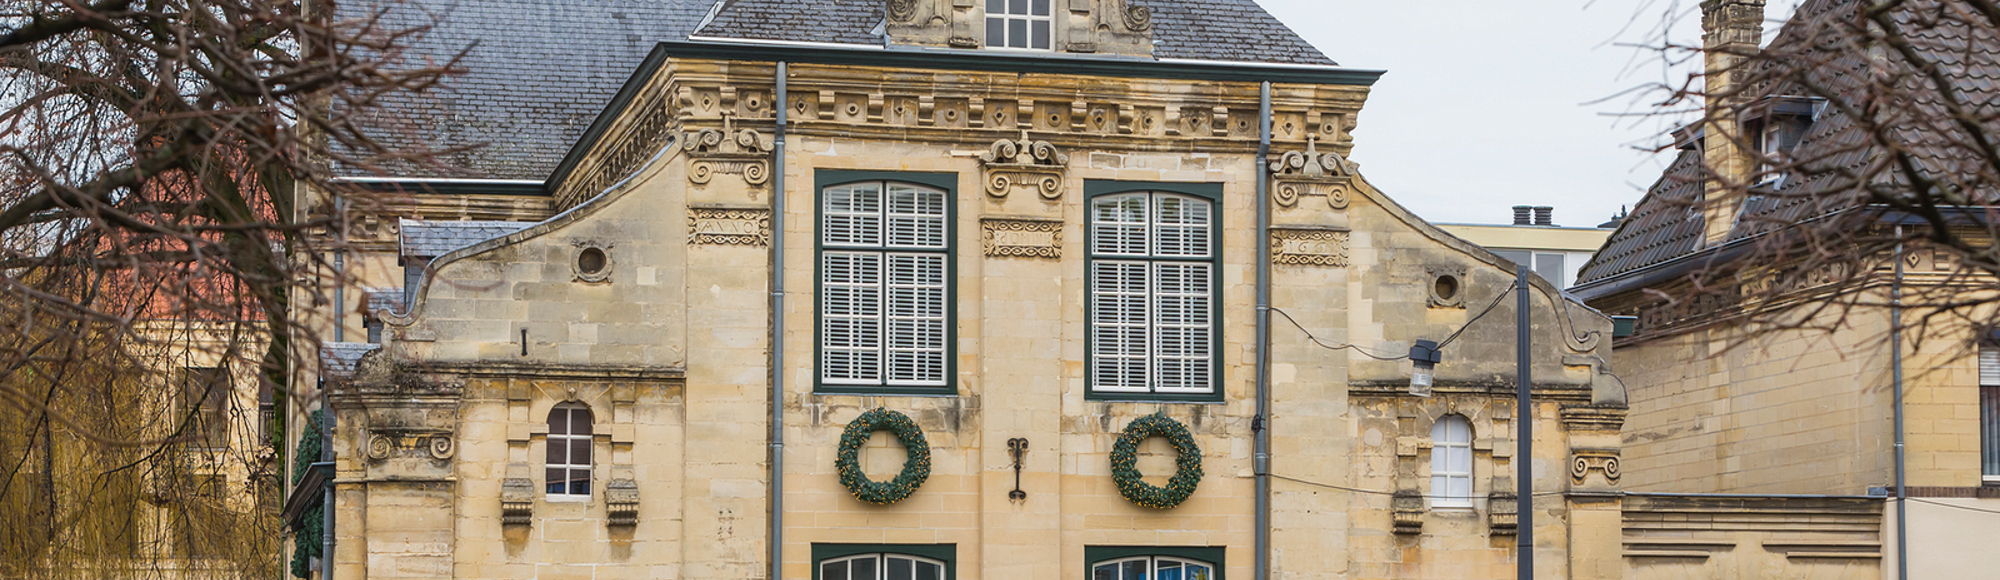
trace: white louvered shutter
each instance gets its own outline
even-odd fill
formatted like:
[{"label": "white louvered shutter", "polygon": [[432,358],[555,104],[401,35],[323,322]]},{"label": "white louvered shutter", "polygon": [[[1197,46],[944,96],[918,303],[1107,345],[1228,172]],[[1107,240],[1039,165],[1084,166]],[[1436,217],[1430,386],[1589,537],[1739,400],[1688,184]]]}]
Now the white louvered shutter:
[{"label": "white louvered shutter", "polygon": [[1979,368],[1979,386],[2000,386],[2000,348],[1990,347],[1980,347],[1978,360]]},{"label": "white louvered shutter", "polygon": [[1090,285],[1092,319],[1091,326],[1093,388],[1106,391],[1148,391],[1147,369],[1148,365],[1148,265],[1144,262],[1114,261],[1097,261],[1092,263]]},{"label": "white louvered shutter", "polygon": [[1163,257],[1208,257],[1210,248],[1210,204],[1200,200],[1168,195],[1155,196],[1155,241],[1153,255]]},{"label": "white louvered shutter", "polygon": [[882,290],[881,285],[882,257],[879,253],[857,252],[825,252],[822,261],[822,310],[821,325],[822,377],[828,383],[871,384],[879,381],[882,350],[881,312]]},{"label": "white louvered shutter", "polygon": [[1149,252],[1147,225],[1148,194],[1140,193],[1101,198],[1093,202],[1091,252],[1098,255],[1146,256]]},{"label": "white louvered shutter", "polygon": [[823,198],[823,243],[830,246],[880,246],[882,242],[882,191],[879,183],[864,183],[827,189]]},{"label": "white louvered shutter", "polygon": [[886,258],[885,281],[887,299],[884,310],[886,383],[890,385],[935,386],[946,384],[945,365],[947,332],[945,320],[946,301],[945,256],[938,254],[913,254],[891,253]]},{"label": "white louvered shutter", "polygon": [[1161,392],[1210,392],[1212,372],[1212,323],[1211,319],[1212,264],[1204,262],[1159,262],[1154,265],[1152,325],[1153,329],[1154,388]]}]

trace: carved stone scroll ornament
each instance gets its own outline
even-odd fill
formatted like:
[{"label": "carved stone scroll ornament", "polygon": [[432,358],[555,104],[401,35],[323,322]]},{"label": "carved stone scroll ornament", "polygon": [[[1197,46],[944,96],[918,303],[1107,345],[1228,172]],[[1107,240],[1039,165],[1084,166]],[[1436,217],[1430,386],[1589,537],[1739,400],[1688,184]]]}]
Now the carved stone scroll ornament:
[{"label": "carved stone scroll ornament", "polygon": [[691,160],[688,170],[688,181],[698,185],[707,184],[718,174],[738,174],[750,185],[763,185],[769,181],[769,161],[767,156],[771,148],[756,129],[731,129],[730,116],[725,112],[723,129],[704,129],[686,134],[681,141]]},{"label": "carved stone scroll ornament", "polygon": [[701,207],[690,207],[688,216],[689,232],[688,243],[692,245],[725,245],[768,246],[771,240],[770,221],[770,210],[765,208]]},{"label": "carved stone scroll ornament", "polygon": [[1152,14],[1150,8],[1138,5],[1130,0],[1123,0],[1124,5],[1120,13],[1127,28],[1135,32],[1142,32],[1150,30],[1152,26]]},{"label": "carved stone scroll ornament", "polygon": [[1065,174],[1069,156],[1047,141],[1031,141],[1025,131],[1019,140],[998,140],[979,156],[985,171],[986,192],[991,196],[1003,199],[1014,186],[1032,184],[1043,199],[1056,200],[1061,198]]},{"label": "carved stone scroll ornament", "polygon": [[1350,231],[1326,228],[1281,227],[1272,229],[1270,242],[1272,263],[1282,265],[1346,267],[1350,260]]},{"label": "carved stone scroll ornament", "polygon": [[910,22],[915,16],[917,5],[917,0],[887,0],[887,14],[893,21],[901,23]]},{"label": "carved stone scroll ornament", "polygon": [[1272,194],[1275,202],[1284,207],[1294,207],[1302,196],[1325,197],[1331,209],[1345,209],[1349,204],[1350,189],[1354,171],[1353,165],[1337,153],[1319,153],[1316,149],[1317,134],[1309,134],[1307,150],[1286,152],[1269,165],[1273,175]]},{"label": "carved stone scroll ornament", "polygon": [[1573,485],[1583,486],[1592,471],[1600,472],[1606,484],[1618,485],[1621,474],[1617,449],[1573,449],[1570,468],[1571,481]]},{"label": "carved stone scroll ornament", "polygon": [[1021,257],[1060,258],[1061,254],[1063,221],[1059,220],[1026,218],[983,218],[981,222],[983,255],[990,257]]},{"label": "carved stone scroll ornament", "polygon": [[380,431],[370,433],[366,451],[367,458],[372,462],[379,462],[394,458],[425,458],[439,460],[450,460],[455,453],[455,443],[450,434],[442,432],[423,432]]}]

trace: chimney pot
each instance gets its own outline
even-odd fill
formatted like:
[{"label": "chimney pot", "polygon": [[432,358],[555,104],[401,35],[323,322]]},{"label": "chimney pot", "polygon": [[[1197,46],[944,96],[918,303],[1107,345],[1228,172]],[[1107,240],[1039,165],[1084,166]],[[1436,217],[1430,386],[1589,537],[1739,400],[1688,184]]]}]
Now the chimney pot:
[{"label": "chimney pot", "polygon": [[1552,216],[1553,206],[1538,206],[1533,208],[1534,214],[1534,225],[1543,226],[1549,226],[1554,225],[1552,222]]},{"label": "chimney pot", "polygon": [[1513,214],[1513,225],[1530,225],[1530,213],[1533,206],[1521,205],[1512,206]]}]

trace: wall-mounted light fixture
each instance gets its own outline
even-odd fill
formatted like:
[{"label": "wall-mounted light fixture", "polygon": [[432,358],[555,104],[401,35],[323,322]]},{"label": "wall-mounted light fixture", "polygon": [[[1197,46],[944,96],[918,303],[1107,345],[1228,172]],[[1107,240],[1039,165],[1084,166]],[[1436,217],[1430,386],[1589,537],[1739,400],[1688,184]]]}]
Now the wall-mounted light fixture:
[{"label": "wall-mounted light fixture", "polygon": [[1436,343],[1429,340],[1417,340],[1411,347],[1408,358],[1414,363],[1410,382],[1409,393],[1416,396],[1429,397],[1432,391],[1434,366],[1441,361],[1441,354]]}]

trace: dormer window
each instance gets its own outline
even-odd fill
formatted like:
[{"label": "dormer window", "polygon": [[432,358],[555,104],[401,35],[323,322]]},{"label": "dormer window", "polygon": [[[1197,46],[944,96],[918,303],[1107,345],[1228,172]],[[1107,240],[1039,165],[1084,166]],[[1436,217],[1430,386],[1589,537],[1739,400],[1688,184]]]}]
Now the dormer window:
[{"label": "dormer window", "polygon": [[1036,50],[1050,50],[1052,46],[1051,31],[1052,27],[1051,10],[1051,0],[987,0],[985,45],[989,48],[1002,48]]},{"label": "dormer window", "polygon": [[1814,112],[1818,100],[1804,97],[1771,97],[1753,112],[1753,117],[1746,120],[1758,161],[1757,173],[1759,185],[1783,186],[1782,167],[1795,147],[1801,142],[1813,122]]}]

